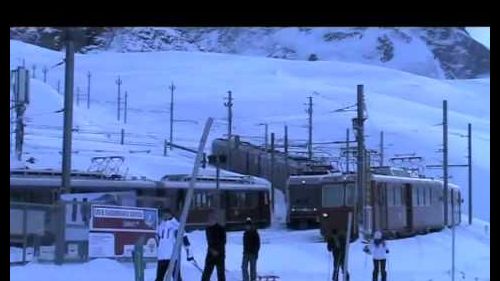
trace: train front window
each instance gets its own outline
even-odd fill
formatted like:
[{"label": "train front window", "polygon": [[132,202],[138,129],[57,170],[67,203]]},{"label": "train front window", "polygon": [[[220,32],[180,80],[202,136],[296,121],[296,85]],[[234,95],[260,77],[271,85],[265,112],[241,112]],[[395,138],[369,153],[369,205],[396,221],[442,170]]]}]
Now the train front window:
[{"label": "train front window", "polygon": [[332,185],[326,185],[323,189],[323,206],[328,207],[337,207],[344,206],[345,190],[345,185],[343,184],[334,184],[336,185],[330,184]]},{"label": "train front window", "polygon": [[292,208],[314,208],[318,206],[321,202],[320,200],[321,196],[321,190],[319,185],[296,185],[294,186],[289,186],[288,192],[289,196],[289,200]]}]

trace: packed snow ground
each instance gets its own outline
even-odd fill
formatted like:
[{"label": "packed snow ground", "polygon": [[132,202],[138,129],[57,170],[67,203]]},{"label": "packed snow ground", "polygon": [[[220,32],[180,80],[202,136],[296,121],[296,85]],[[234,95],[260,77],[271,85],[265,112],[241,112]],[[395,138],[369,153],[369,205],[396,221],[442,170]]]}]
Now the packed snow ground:
[{"label": "packed snow ground", "polygon": [[[280,276],[282,281],[330,281],[332,271],[331,258],[319,234],[319,230],[291,231],[280,226],[260,231],[262,244],[258,262],[258,274],[274,274]],[[394,241],[388,241],[390,251],[387,268],[389,281],[450,281],[451,257],[451,230],[446,230],[441,232]],[[31,281],[35,279],[42,281],[65,281],[69,278],[74,281],[121,281],[134,280],[134,271],[132,263],[121,263],[106,259],[98,259],[82,264],[70,264],[59,266],[48,264],[31,263],[23,266],[10,266],[11,281]],[[473,226],[462,225],[456,228],[456,280],[473,281],[483,281],[490,280],[490,243],[489,224],[475,219]],[[232,232],[228,234],[226,265],[228,281],[242,280],[240,267],[242,258],[242,232]],[[371,280],[372,259],[361,251],[364,244],[358,241],[351,244],[349,265],[352,281],[362,281]],[[201,230],[190,233],[194,257],[203,268],[206,247],[205,234]],[[182,272],[183,280],[201,280],[201,273],[183,257]],[[156,268],[155,264],[148,264],[145,273],[145,281],[155,280]],[[216,280],[215,271],[211,280]]]},{"label": "packed snow ground", "polygon": [[[295,231],[286,229],[284,222],[286,209],[283,193],[277,192],[275,220],[270,228],[259,230],[261,238],[261,247],[257,266],[258,274],[271,274],[280,276],[282,281],[330,281],[333,269],[332,260],[318,229]],[[390,250],[387,267],[389,281],[450,281],[451,263],[451,230],[447,229],[441,232],[397,240],[387,241]],[[96,259],[86,263],[61,265],[45,264],[33,262],[23,266],[10,266],[11,281],[32,281],[35,275],[37,281],[66,281],[70,275],[72,281],[121,281],[134,280],[134,271],[132,263],[121,263],[108,259]],[[466,225],[467,217],[463,215],[462,225],[456,228],[456,280],[471,281],[490,281],[490,223],[475,219],[472,226]],[[241,271],[243,232],[229,232],[226,247],[226,277],[228,281],[242,280]],[[372,261],[370,257],[362,252],[363,245],[359,240],[350,244],[349,267],[352,281],[371,280]],[[193,257],[203,268],[206,249],[205,231],[193,231],[189,235]],[[201,280],[201,272],[188,262],[183,251],[182,272],[183,280]],[[156,264],[148,263],[145,272],[145,281],[154,281],[156,274]],[[211,280],[217,280],[215,271]]]}]

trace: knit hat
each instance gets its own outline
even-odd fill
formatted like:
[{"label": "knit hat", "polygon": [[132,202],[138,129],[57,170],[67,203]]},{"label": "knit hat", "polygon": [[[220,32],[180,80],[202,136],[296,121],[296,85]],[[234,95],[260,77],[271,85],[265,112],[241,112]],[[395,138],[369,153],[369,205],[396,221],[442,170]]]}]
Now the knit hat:
[{"label": "knit hat", "polygon": [[252,225],[252,221],[250,217],[247,217],[246,220],[246,225]]}]

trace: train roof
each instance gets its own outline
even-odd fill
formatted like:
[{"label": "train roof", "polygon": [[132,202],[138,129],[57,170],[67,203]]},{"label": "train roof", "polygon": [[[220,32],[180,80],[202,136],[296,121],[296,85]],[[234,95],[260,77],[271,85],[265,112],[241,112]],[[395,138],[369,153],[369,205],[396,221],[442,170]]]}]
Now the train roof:
[{"label": "train roof", "polygon": [[[129,189],[140,188],[157,188],[162,187],[161,183],[155,181],[145,180],[123,180],[101,179],[79,178],[71,178],[71,188],[90,188],[94,187],[99,188],[125,188]],[[28,187],[58,187],[62,185],[62,180],[60,176],[44,177],[20,176],[10,176],[10,184],[11,188]]]},{"label": "train roof", "polygon": [[[250,176],[239,175],[229,176],[219,176],[219,188],[223,190],[237,190],[248,189],[271,190],[271,183],[264,179],[256,177]],[[191,176],[186,174],[181,174],[179,175],[168,175],[162,178],[162,181],[166,186],[179,188],[184,189],[188,189],[191,178]],[[196,185],[196,189],[213,189],[216,187],[217,177],[209,175],[203,175],[197,177]]]},{"label": "train roof", "polygon": [[[84,188],[95,188],[95,192],[101,188],[107,191],[110,189],[123,190],[144,189],[167,188],[172,188],[189,189],[190,175],[170,175],[165,177],[160,181],[140,179],[121,179],[99,178],[81,178],[72,176],[71,181],[71,187],[76,190]],[[60,175],[51,175],[41,176],[21,174],[11,174],[10,181],[11,188],[56,188],[62,185],[62,180]],[[269,190],[271,186],[270,182],[264,179],[248,176],[222,176],[220,179],[220,189],[227,190],[233,189],[237,190],[248,189],[260,189]],[[194,189],[216,189],[216,178],[213,176],[199,176]]]},{"label": "train roof", "polygon": [[[356,174],[351,174],[332,173],[324,175],[306,175],[290,176],[289,180],[289,184],[308,183],[315,183],[322,182],[326,183],[330,182],[352,181],[356,182]],[[396,176],[388,175],[372,174],[373,179],[383,180],[393,182],[399,182],[403,183],[414,182],[422,182],[433,183],[442,185],[444,181],[437,179],[431,178],[427,178],[404,176]],[[449,188],[454,189],[461,189],[457,184],[448,183]]]},{"label": "train roof", "polygon": [[[431,178],[411,177],[394,176],[380,175],[374,175],[372,176],[376,179],[384,179],[394,181],[402,181],[406,182],[410,181],[417,182],[429,182],[443,184],[443,181],[438,179]],[[450,183],[448,183],[448,187],[455,189],[460,189],[458,185]]]},{"label": "train roof", "polygon": [[[10,176],[45,177],[62,176],[62,172],[60,170],[50,169],[12,169],[10,172]],[[112,178],[116,178],[116,176],[108,176],[102,173],[85,171],[71,170],[71,177],[76,178],[90,178],[97,179]]]}]

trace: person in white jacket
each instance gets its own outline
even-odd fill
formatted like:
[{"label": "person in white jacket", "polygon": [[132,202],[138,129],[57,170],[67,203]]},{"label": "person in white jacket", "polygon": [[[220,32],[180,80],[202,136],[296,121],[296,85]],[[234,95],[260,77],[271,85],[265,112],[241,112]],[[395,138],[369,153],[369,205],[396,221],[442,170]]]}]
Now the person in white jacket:
[{"label": "person in white jacket", "polygon": [[[174,248],[179,226],[179,223],[170,209],[162,209],[162,215],[163,219],[158,227],[157,232],[158,249],[157,254],[157,268],[156,281],[163,281],[171,259]],[[190,252],[190,243],[186,234],[183,235],[183,244],[186,251],[188,261],[194,260]],[[180,274],[180,267],[176,268],[180,263],[180,256],[178,261],[175,266],[173,273],[173,280],[178,281],[182,281]],[[178,273],[176,279],[175,276],[176,271]]]},{"label": "person in white jacket", "polygon": [[378,276],[379,270],[381,273],[382,281],[387,281],[387,273],[385,269],[386,261],[386,255],[390,252],[385,241],[382,237],[382,233],[379,231],[374,232],[374,238],[372,243],[364,247],[364,252],[372,255],[373,257],[374,268],[373,273],[372,281],[378,281]]}]

